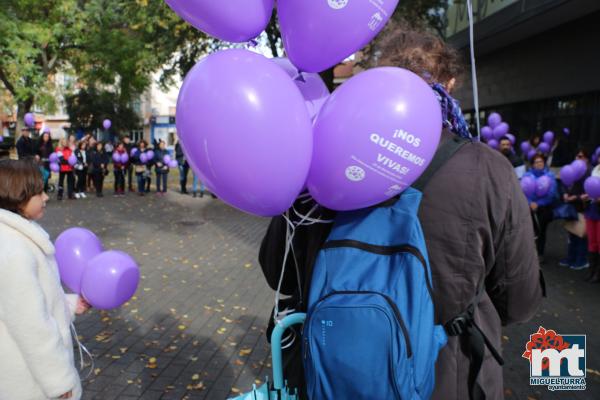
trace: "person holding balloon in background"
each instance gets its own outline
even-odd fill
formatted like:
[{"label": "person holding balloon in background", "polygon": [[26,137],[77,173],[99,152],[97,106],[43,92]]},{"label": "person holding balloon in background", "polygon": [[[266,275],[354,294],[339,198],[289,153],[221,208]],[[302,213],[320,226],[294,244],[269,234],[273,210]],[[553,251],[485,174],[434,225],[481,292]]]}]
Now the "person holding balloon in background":
[{"label": "person holding balloon in background", "polygon": [[44,175],[44,191],[48,192],[49,187],[48,183],[51,171],[50,168],[50,157],[54,150],[52,146],[51,136],[49,132],[44,132],[40,138],[40,142],[38,146],[37,154],[40,158],[42,165],[46,172]]},{"label": "person holding balloon in background", "polygon": [[164,195],[167,191],[167,183],[169,171],[169,164],[171,160],[166,149],[166,145],[165,141],[161,139],[158,143],[158,148],[154,152],[154,158],[156,178],[156,187],[158,195]]},{"label": "person holding balloon in background", "polygon": [[596,165],[592,171],[590,176],[584,183],[585,195],[582,195],[582,200],[590,202],[586,205],[585,213],[585,217],[588,247],[588,252],[589,270],[584,279],[591,283],[596,283],[600,282],[600,165]]},{"label": "person holding balloon in background", "polygon": [[83,314],[90,305],[78,295],[66,295],[60,285],[54,247],[47,233],[35,222],[43,217],[48,196],[44,193],[41,173],[35,164],[27,160],[8,160],[0,162],[0,264],[2,268],[2,278],[0,282],[0,369],[0,399],[72,399],[77,400],[81,398],[81,385],[79,376],[74,364],[73,343],[70,328],[75,314]]},{"label": "person holding balloon in background", "polygon": [[547,228],[553,217],[553,208],[558,199],[558,187],[556,178],[546,165],[546,159],[543,154],[539,153],[532,158],[532,167],[523,177],[524,181],[532,180],[536,182],[535,187],[529,194],[528,199],[534,223],[536,238],[536,244],[538,255],[540,262],[543,262]]},{"label": "person holding balloon in background", "polygon": [[[582,147],[577,151],[575,160],[570,166],[562,167],[560,176],[563,183],[563,191],[562,198],[565,203],[573,205],[578,214],[585,212],[585,202],[586,196],[584,186],[585,179],[590,176],[589,153],[587,149]],[[587,242],[585,235],[585,229],[579,229],[578,225],[582,225],[583,221],[574,221],[573,224],[577,229],[573,229],[569,230],[567,252],[567,257],[559,261],[559,265],[565,267],[569,267],[576,270],[588,268],[589,264],[586,258],[588,249]],[[572,179],[569,168],[575,167],[576,171],[573,172],[576,179]]]},{"label": "person holding balloon in background", "polygon": [[114,187],[114,196],[121,196],[125,195],[125,176],[127,168],[128,162],[128,154],[126,150],[123,142],[119,142],[115,150],[112,154],[113,166],[114,180],[115,178]]},{"label": "person holding balloon in background", "polygon": [[77,163],[74,165],[74,169],[77,179],[76,185],[75,196],[77,199],[82,198],[86,198],[86,182],[88,166],[88,157],[87,142],[83,140],[77,143],[77,147],[74,153],[77,159]]},{"label": "person holding balloon in background", "polygon": [[74,199],[74,187],[75,181],[73,171],[73,166],[76,162],[76,158],[73,153],[73,151],[67,142],[67,139],[61,138],[58,146],[55,151],[57,155],[58,159],[57,159],[59,167],[59,182],[57,196],[57,200],[62,200],[64,192],[64,182],[66,177],[67,185],[67,191],[68,199]]},{"label": "person holding balloon in background", "polygon": [[109,161],[107,156],[104,151],[104,144],[101,142],[97,142],[95,145],[95,151],[91,151],[90,154],[89,165],[90,163],[90,175],[92,176],[93,184],[95,188],[97,198],[98,197],[103,197],[103,184],[105,175],[108,173],[107,166]]},{"label": "person holding balloon in background", "polygon": [[144,196],[146,192],[146,180],[148,173],[146,165],[148,161],[147,156],[147,142],[144,140],[139,140],[137,147],[137,151],[134,152],[131,157],[134,165],[134,169],[136,177],[139,196]]}]

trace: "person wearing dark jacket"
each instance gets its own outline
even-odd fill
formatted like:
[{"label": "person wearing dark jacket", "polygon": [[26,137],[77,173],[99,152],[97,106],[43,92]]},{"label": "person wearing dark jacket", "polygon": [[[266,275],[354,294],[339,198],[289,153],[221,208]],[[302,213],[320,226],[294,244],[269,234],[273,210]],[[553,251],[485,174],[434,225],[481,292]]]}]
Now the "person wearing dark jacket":
[{"label": "person wearing dark jacket", "polygon": [[180,190],[181,194],[188,194],[187,189],[187,182],[189,169],[189,165],[186,159],[182,149],[181,145],[178,140],[175,146],[175,154],[178,165],[180,176]]},{"label": "person wearing dark jacket", "polygon": [[74,153],[77,159],[77,163],[74,165],[74,169],[77,179],[75,191],[75,198],[85,198],[87,197],[85,193],[86,189],[86,182],[88,166],[87,151],[87,142],[81,140],[77,145],[77,147]]},{"label": "person wearing dark jacket", "polygon": [[[131,164],[132,163],[127,163],[126,169],[127,181],[127,187],[130,192],[134,192],[135,190],[133,187],[133,168]],[[133,145],[129,136],[124,136],[123,139],[123,143],[126,151],[129,156],[131,156],[131,151],[134,146]]]},{"label": "person wearing dark jacket", "polygon": [[[525,321],[534,315],[542,297],[543,282],[536,252],[528,205],[511,165],[503,155],[476,141],[468,141],[433,175],[425,189],[419,212],[419,216],[427,246],[433,279],[433,296],[437,317],[436,323],[444,324],[462,313],[475,300],[474,318],[485,335],[498,352],[501,347],[501,325]],[[431,85],[444,106],[444,131],[441,142],[449,140],[456,134],[463,137],[471,136],[457,104],[446,92],[454,86],[458,55],[432,34],[407,31],[402,27],[386,38],[388,44],[383,43],[381,65],[393,65],[408,68],[418,73],[427,72],[426,78],[430,83],[443,82],[443,86]],[[315,259],[331,228],[328,223],[297,226],[292,243],[294,257],[288,257],[281,289],[282,294],[290,296],[279,305],[279,309],[306,311],[306,304],[299,300],[307,298]],[[472,353],[460,336],[450,336],[447,344],[440,352],[436,366],[436,383],[432,399],[457,400],[469,399],[473,385],[469,385]],[[259,261],[269,286],[276,290],[280,278],[286,245],[286,220],[281,216],[271,220],[260,249]],[[475,382],[489,400],[504,399],[502,368],[486,346],[482,365]],[[299,387],[303,399],[305,386],[303,376],[300,345],[296,339],[283,353],[284,374],[291,387]],[[321,207],[312,218],[331,219],[334,213]],[[314,204],[303,204],[299,199],[294,206],[304,215]],[[293,259],[300,267],[297,275]],[[479,300],[475,301],[477,293],[481,293]],[[444,66],[436,60],[444,60]]]},{"label": "person wearing dark jacket", "polygon": [[44,132],[41,137],[37,152],[43,167],[46,172],[44,180],[44,191],[48,192],[49,187],[48,182],[51,174],[49,157],[54,151],[51,140],[50,133]]},{"label": "person wearing dark jacket", "polygon": [[138,188],[138,193],[141,197],[147,192],[146,187],[146,179],[149,173],[145,164],[149,161],[146,159],[147,151],[147,144],[145,140],[141,140],[138,144],[138,151],[132,156],[132,160],[136,176]]},{"label": "person wearing dark jacket", "polygon": [[89,151],[89,170],[92,177],[97,197],[103,197],[103,183],[105,175],[108,173],[107,166],[108,162],[108,158],[104,151],[104,144],[101,142],[97,142],[96,145],[95,151]]},{"label": "person wearing dark jacket", "polygon": [[30,136],[30,132],[29,128],[22,128],[21,133],[22,133],[21,137],[17,140],[16,144],[17,154],[19,159],[23,159],[35,157],[37,154],[34,141]]},{"label": "person wearing dark jacket", "polygon": [[121,141],[117,146],[112,155],[113,163],[113,170],[115,179],[114,188],[114,196],[125,195],[125,176],[129,163],[128,161],[124,162],[120,158],[127,154],[124,144]]},{"label": "person wearing dark jacket", "polygon": [[499,149],[502,154],[507,157],[514,169],[515,173],[519,179],[522,178],[525,172],[525,166],[523,161],[520,157],[515,154],[513,150],[512,143],[508,137],[505,136],[500,139],[499,144]]},{"label": "person wearing dark jacket", "polygon": [[166,149],[166,144],[163,140],[159,140],[158,148],[154,151],[154,159],[156,176],[157,194],[164,195],[167,191],[167,180],[169,172],[169,167],[164,161],[164,157],[169,154]]},{"label": "person wearing dark jacket", "polygon": [[[588,248],[586,236],[581,237],[569,231],[568,236],[567,257],[559,261],[559,266],[568,267],[575,270],[585,269],[589,267],[589,263],[587,259]],[[569,187],[564,187],[563,201],[573,205],[578,213],[584,213],[585,209],[585,197],[584,183],[586,178],[590,176],[591,171],[589,167],[589,153],[587,149],[583,148],[576,153],[576,159],[585,161],[588,166],[588,169],[583,177]]]}]

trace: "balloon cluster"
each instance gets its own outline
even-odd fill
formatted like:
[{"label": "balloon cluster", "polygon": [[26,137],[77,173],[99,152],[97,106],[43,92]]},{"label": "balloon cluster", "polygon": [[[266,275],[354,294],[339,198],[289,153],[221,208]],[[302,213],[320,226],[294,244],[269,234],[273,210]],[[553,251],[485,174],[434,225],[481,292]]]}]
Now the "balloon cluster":
[{"label": "balloon cluster", "polygon": [[129,156],[127,153],[127,152],[120,153],[116,151],[112,153],[112,158],[115,163],[126,164],[129,160]]},{"label": "balloon cluster", "polygon": [[530,141],[523,141],[520,146],[523,154],[528,160],[532,160],[533,157],[538,153],[542,154],[547,155],[549,154],[553,144],[555,135],[552,131],[547,131],[543,134],[542,141],[538,145],[537,149],[533,147]]},{"label": "balloon cluster", "polygon": [[[50,166],[50,170],[54,172],[60,172],[60,165],[62,156],[55,152],[55,153],[50,154],[49,158]],[[74,166],[77,162],[77,157],[73,154],[72,154],[68,157],[67,162],[70,166]]]},{"label": "balloon cluster", "polygon": [[563,184],[567,186],[571,186],[585,176],[587,169],[587,165],[585,161],[576,159],[570,164],[563,166],[560,171],[560,178]]},{"label": "balloon cluster", "polygon": [[177,160],[171,158],[168,154],[163,157],[163,163],[171,168],[176,168],[178,167],[178,163]]},{"label": "balloon cluster", "polygon": [[523,191],[526,197],[531,200],[535,197],[542,197],[548,194],[551,189],[552,185],[552,179],[545,175],[541,176],[537,178],[528,175],[523,177],[520,182]]},{"label": "balloon cluster", "polygon": [[505,136],[510,140],[513,147],[516,141],[515,136],[509,133],[509,125],[505,122],[503,122],[500,113],[494,112],[489,115],[488,120],[488,125],[481,128],[481,136],[484,140],[491,148],[498,149],[500,139]]},{"label": "balloon cluster", "polygon": [[115,250],[104,251],[100,239],[92,232],[86,229],[77,227],[68,229],[59,235],[55,242],[57,264],[62,282],[72,291],[81,295],[95,308],[108,310],[121,306],[133,296],[137,288],[140,277],[139,267],[134,259],[124,252]]}]

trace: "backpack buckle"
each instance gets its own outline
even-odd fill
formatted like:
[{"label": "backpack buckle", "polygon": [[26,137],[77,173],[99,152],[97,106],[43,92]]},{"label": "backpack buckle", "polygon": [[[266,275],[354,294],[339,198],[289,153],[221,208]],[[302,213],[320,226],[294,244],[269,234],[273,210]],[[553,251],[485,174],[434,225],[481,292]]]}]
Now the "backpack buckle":
[{"label": "backpack buckle", "polygon": [[445,324],[445,330],[449,336],[458,336],[463,334],[466,330],[469,325],[469,320],[464,316],[458,316]]}]

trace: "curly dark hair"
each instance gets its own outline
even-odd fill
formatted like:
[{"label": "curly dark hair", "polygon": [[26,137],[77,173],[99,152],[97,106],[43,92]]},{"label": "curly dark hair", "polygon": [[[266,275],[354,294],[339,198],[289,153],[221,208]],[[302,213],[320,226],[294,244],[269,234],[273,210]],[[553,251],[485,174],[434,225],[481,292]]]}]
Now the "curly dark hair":
[{"label": "curly dark hair", "polygon": [[377,38],[376,42],[370,50],[373,55],[368,62],[369,66],[394,66],[407,69],[419,75],[431,84],[436,83],[447,84],[453,77],[458,83],[464,71],[462,57],[457,50],[445,42],[437,35],[418,26],[412,26],[406,21],[395,21],[391,20]]}]

